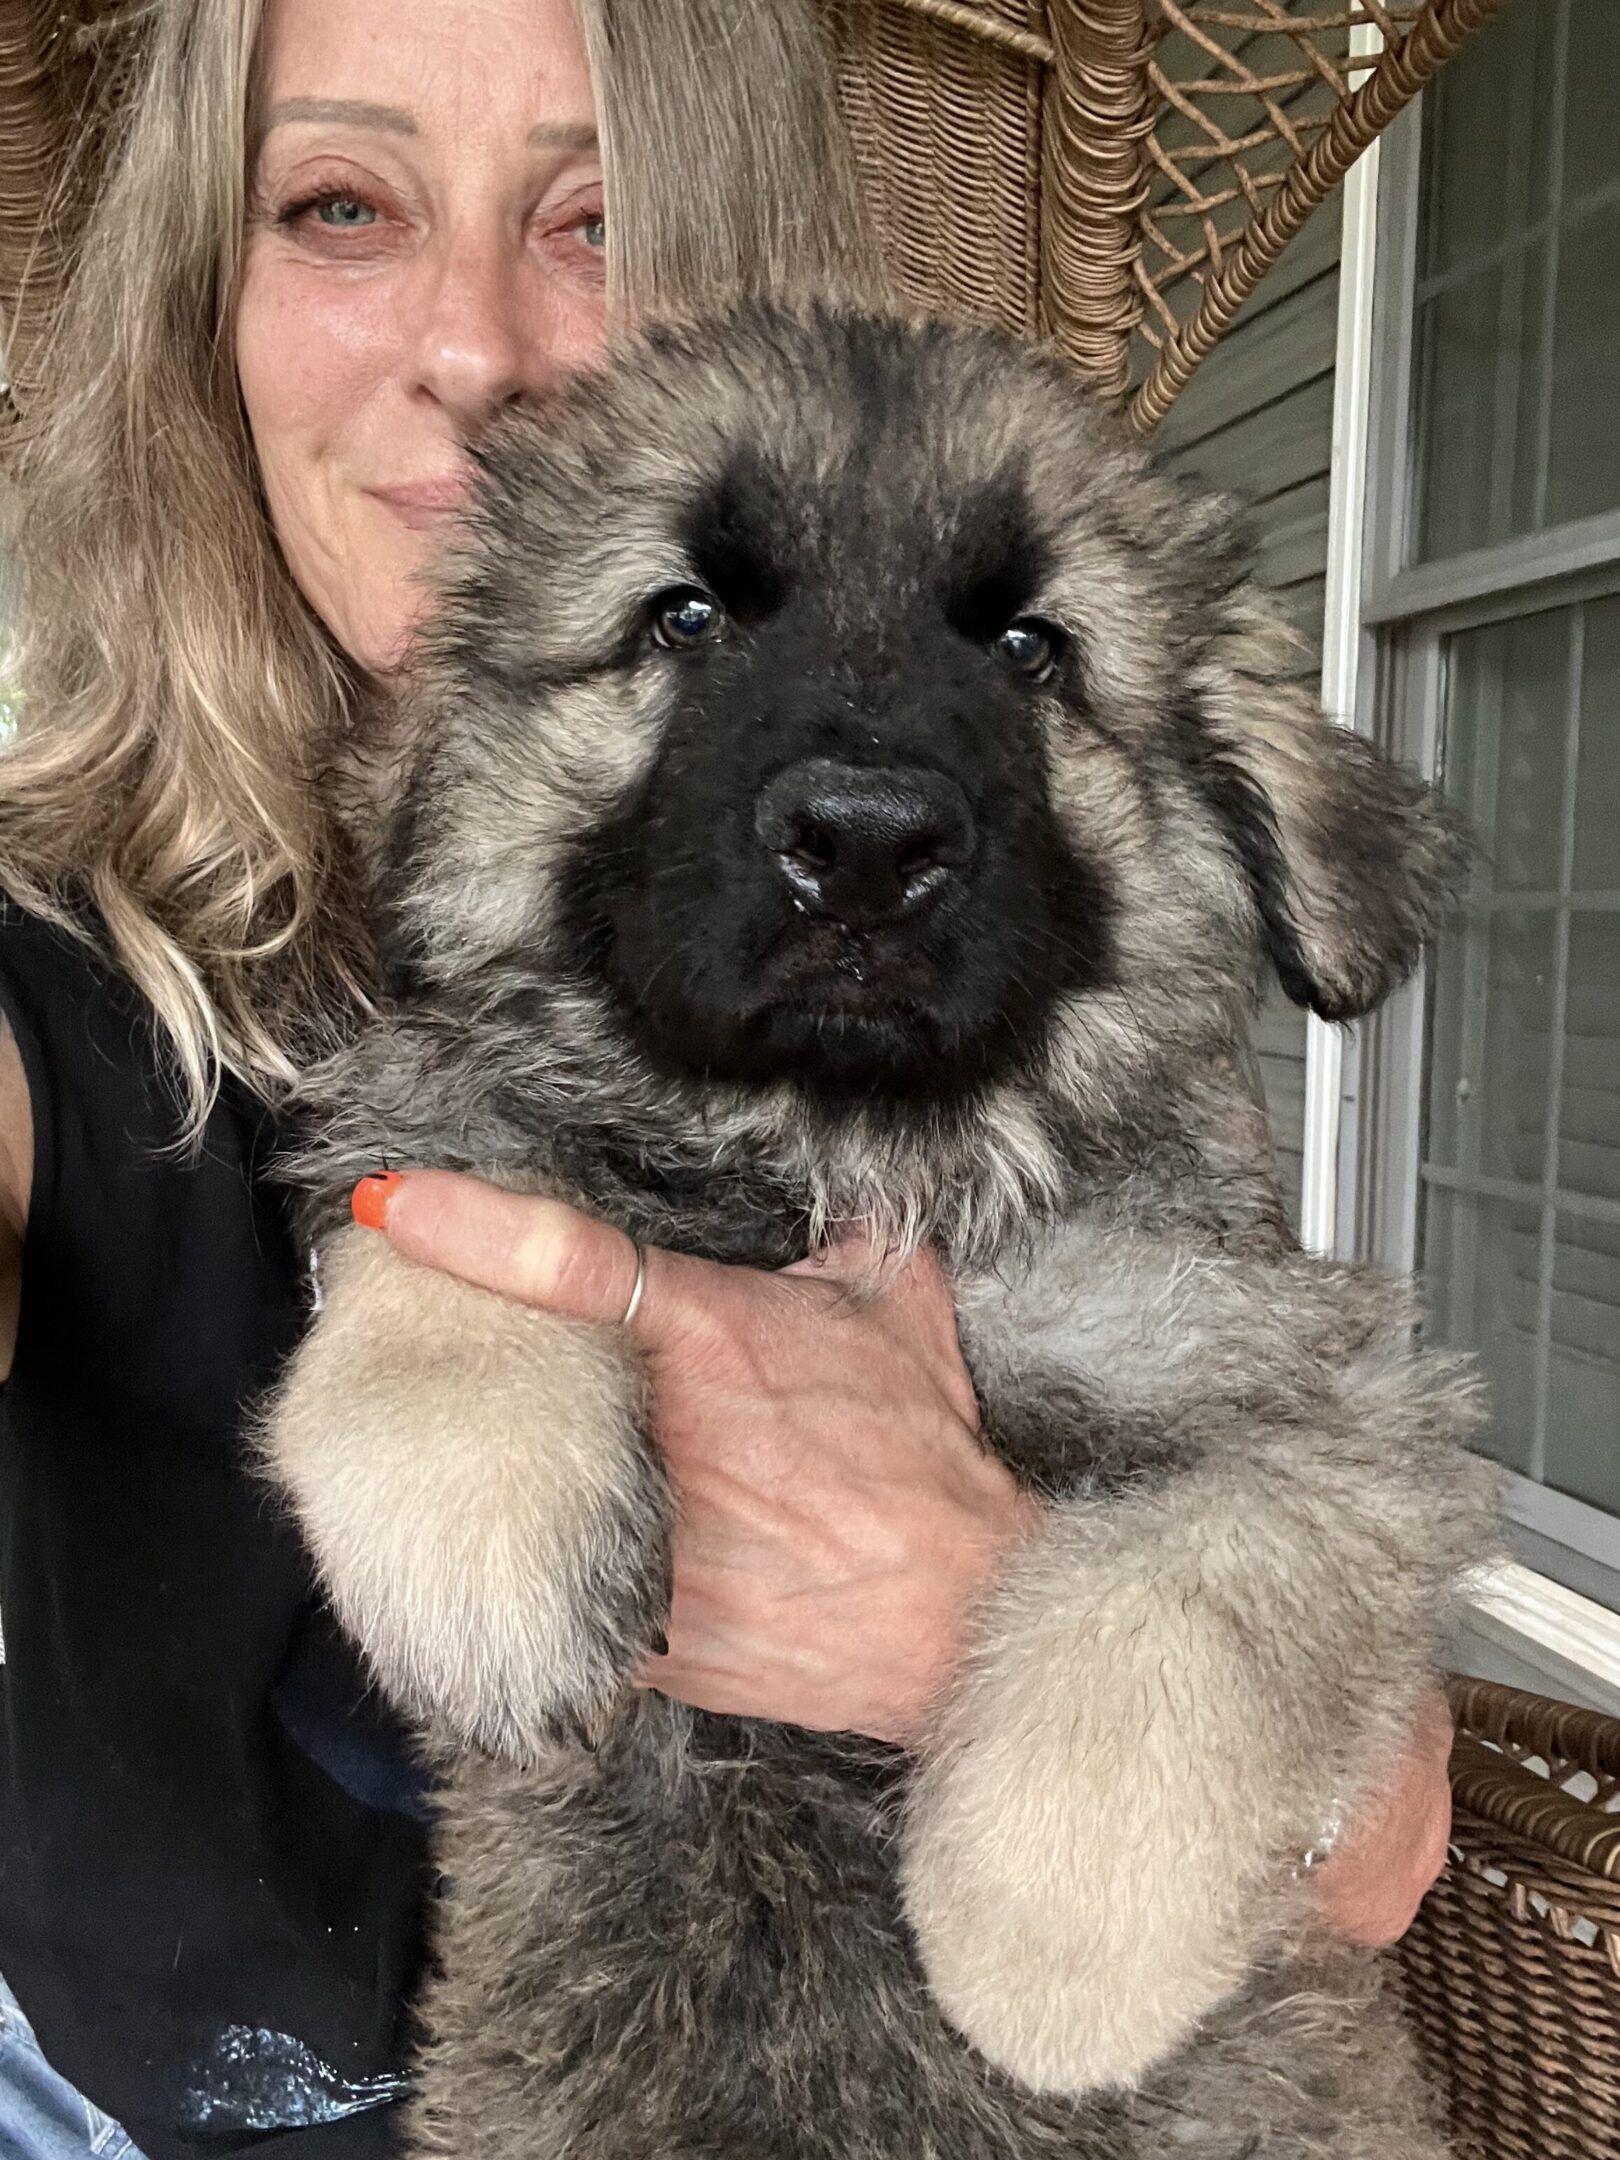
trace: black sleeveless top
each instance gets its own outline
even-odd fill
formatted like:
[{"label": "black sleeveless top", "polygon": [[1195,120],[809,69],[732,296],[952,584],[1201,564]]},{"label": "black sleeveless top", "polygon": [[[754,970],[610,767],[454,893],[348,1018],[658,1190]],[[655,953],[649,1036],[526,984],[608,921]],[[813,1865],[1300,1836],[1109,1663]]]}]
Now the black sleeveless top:
[{"label": "black sleeveless top", "polygon": [[279,1194],[264,1173],[272,1133],[244,1091],[229,1087],[210,1120],[200,1159],[174,1156],[175,1097],[160,1073],[148,1011],[126,982],[57,931],[9,911],[0,916],[0,1001],[19,1046],[31,1096],[35,1149],[16,1360],[0,1401],[0,1967],[57,2068],[124,2125],[151,2160],[374,2160],[391,2149],[407,2001],[417,1972],[427,1862],[421,1793],[407,1750],[315,1596],[299,1539],[246,1462],[243,1411],[274,1375],[305,1320],[304,1274]]}]

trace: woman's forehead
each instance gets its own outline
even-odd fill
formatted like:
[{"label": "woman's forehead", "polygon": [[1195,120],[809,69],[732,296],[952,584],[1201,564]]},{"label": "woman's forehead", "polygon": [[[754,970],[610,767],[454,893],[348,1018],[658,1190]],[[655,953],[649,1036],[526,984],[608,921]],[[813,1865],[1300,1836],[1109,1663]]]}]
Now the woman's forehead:
[{"label": "woman's forehead", "polygon": [[342,0],[266,0],[258,59],[257,104],[261,129],[337,127],[402,137],[466,139],[495,132],[547,148],[582,148],[596,121],[584,41],[570,0]]}]

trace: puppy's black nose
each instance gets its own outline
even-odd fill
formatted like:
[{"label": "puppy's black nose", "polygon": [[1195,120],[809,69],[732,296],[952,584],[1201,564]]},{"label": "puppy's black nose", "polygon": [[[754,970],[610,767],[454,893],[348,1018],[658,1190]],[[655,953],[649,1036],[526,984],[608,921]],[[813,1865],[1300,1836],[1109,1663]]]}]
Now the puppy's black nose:
[{"label": "puppy's black nose", "polygon": [[860,767],[823,758],[801,760],[778,773],[763,789],[756,804],[755,831],[799,901],[807,908],[854,926],[872,925],[915,913],[941,894],[969,863],[975,836],[971,810],[961,788],[946,775],[913,767]]}]

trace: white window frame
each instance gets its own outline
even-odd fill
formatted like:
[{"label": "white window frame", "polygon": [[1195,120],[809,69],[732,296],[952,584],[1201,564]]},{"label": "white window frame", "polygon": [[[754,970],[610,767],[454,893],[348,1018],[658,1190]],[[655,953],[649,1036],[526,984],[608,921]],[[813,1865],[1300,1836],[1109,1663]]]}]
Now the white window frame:
[{"label": "white window frame", "polygon": [[[1550,606],[1620,590],[1620,511],[1431,565],[1404,567],[1422,103],[1418,100],[1352,170],[1344,191],[1322,696],[1329,717],[1389,743],[1424,770],[1437,770],[1443,638],[1459,629],[1521,611],[1526,588],[1544,589]],[[1423,1103],[1425,989],[1421,974],[1377,1015],[1351,1031],[1308,1022],[1301,1235],[1309,1249],[1411,1271],[1420,1195],[1417,1146]],[[1478,1668],[1620,1711],[1620,1614],[1534,1566],[1556,1544],[1566,1578],[1570,1552],[1590,1558],[1593,1586],[1609,1594],[1620,1570],[1620,1522],[1517,1475],[1509,1481],[1508,1510],[1515,1558],[1479,1581],[1469,1612]],[[1353,31],[1362,51],[1375,49],[1376,30]]]}]

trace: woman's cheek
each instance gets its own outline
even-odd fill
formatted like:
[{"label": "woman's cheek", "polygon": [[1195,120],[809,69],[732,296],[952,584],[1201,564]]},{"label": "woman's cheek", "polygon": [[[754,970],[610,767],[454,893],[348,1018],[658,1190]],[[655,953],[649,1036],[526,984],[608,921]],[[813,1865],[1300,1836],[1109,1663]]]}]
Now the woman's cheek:
[{"label": "woman's cheek", "polygon": [[294,580],[339,643],[365,668],[391,667],[420,603],[412,578],[422,549],[365,490],[414,476],[402,402],[390,400],[398,359],[397,302],[387,275],[351,277],[285,260],[256,264],[249,257],[239,303],[236,346],[240,386],[273,527]]},{"label": "woman's cheek", "polygon": [[548,261],[544,256],[532,272],[532,300],[527,319],[525,379],[537,389],[549,388],[573,375],[600,366],[606,347],[608,314],[605,278],[599,267],[574,254]]},{"label": "woman's cheek", "polygon": [[605,351],[607,332],[606,296],[599,291],[589,290],[574,296],[564,307],[555,338],[556,364],[565,376],[587,371],[601,364]]},{"label": "woman's cheek", "polygon": [[352,462],[370,405],[396,368],[399,342],[397,297],[386,273],[355,277],[285,258],[256,265],[250,249],[238,308],[236,349],[239,378],[256,448],[263,459]]}]

